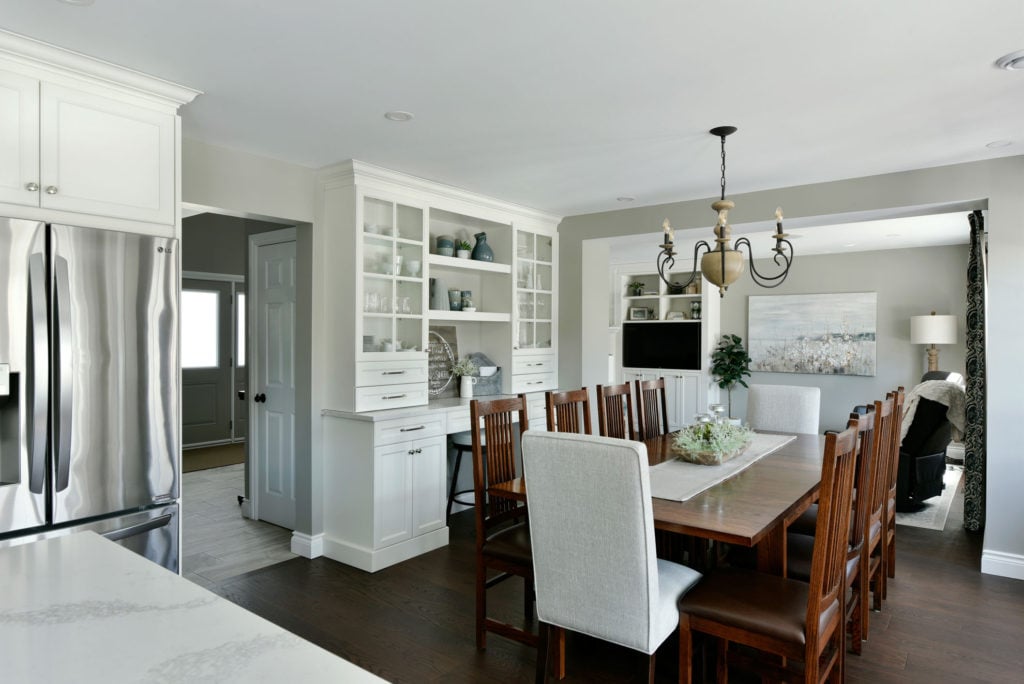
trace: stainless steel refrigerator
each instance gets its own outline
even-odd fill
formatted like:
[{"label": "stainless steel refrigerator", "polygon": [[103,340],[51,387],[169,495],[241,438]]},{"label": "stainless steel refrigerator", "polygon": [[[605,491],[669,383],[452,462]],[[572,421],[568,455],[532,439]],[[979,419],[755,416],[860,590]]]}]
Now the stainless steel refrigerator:
[{"label": "stainless steel refrigerator", "polygon": [[178,338],[178,261],[177,240],[0,217],[0,546],[90,528],[177,572],[179,532],[177,499],[179,495]]}]

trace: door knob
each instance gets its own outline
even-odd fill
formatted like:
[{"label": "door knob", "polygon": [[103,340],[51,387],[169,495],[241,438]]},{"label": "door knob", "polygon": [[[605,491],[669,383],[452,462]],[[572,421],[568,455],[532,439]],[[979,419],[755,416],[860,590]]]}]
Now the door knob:
[{"label": "door knob", "polygon": [[260,403],[265,403],[266,401],[266,394],[264,393],[259,393],[254,396],[254,401]]},{"label": "door knob", "polygon": [[238,399],[244,401],[246,397],[246,391],[244,390],[239,390],[237,393]]}]

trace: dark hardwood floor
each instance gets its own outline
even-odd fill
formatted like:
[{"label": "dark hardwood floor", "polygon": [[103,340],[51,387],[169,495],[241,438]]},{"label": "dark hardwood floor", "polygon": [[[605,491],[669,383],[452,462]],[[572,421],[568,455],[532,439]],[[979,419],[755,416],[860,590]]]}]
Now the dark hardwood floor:
[{"label": "dark hardwood floor", "polygon": [[[327,559],[295,559],[224,581],[213,588],[217,593],[285,628],[389,680],[396,682],[532,682],[536,651],[490,634],[486,653],[475,651],[473,628],[473,520],[469,511],[454,516],[449,546],[371,575]],[[1024,582],[983,575],[978,571],[982,539],[962,531],[961,498],[959,494],[944,532],[899,526],[897,575],[882,613],[871,613],[871,634],[861,656],[848,656],[848,682],[1024,682]],[[573,634],[567,645],[567,682],[639,682],[640,660],[632,651]],[[522,614],[522,582],[513,578],[490,592],[493,605],[509,621]],[[677,649],[673,635],[658,653],[658,681],[675,682]]]}]

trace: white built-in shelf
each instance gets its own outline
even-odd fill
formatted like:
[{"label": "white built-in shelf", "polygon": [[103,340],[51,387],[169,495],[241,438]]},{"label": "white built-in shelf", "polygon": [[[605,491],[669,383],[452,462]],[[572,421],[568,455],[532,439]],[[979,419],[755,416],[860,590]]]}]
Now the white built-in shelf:
[{"label": "white built-in shelf", "polygon": [[440,321],[463,322],[511,322],[511,314],[507,313],[479,312],[447,311],[437,310],[429,310],[428,317],[431,322]]},{"label": "white built-in shelf", "polygon": [[440,267],[463,270],[507,274],[511,274],[511,266],[507,264],[449,257],[435,254],[428,254],[428,264],[433,267]]}]

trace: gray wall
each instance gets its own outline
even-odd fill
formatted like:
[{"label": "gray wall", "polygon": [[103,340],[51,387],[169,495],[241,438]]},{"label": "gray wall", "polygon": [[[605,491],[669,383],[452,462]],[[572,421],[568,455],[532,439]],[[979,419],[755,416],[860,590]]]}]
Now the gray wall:
[{"label": "gray wall", "polygon": [[[733,195],[738,208],[729,214],[737,225],[771,217],[777,205],[783,206],[791,226],[822,217],[841,217],[847,220],[922,213],[951,205],[985,209],[990,248],[987,333],[987,519],[982,560],[983,571],[1024,579],[1024,465],[1016,432],[1021,421],[1020,387],[1024,385],[1024,369],[1019,361],[1018,346],[1024,335],[1019,276],[1024,244],[1024,155],[999,159]],[[582,342],[601,332],[584,328],[581,313],[586,301],[582,284],[582,242],[586,239],[655,232],[667,216],[676,228],[709,230],[713,216],[709,198],[566,218],[560,226],[559,283],[559,386],[578,387],[583,376]],[[862,275],[867,280],[891,275],[873,267]],[[922,308],[930,308],[929,302],[921,302]]]},{"label": "gray wall", "polygon": [[203,213],[182,220],[182,270],[233,275],[247,275],[248,257],[248,236],[254,234],[287,227],[280,224],[209,213]]},{"label": "gray wall", "polygon": [[[737,334],[749,342],[747,311],[749,296],[849,292],[877,292],[876,376],[870,377],[753,372],[747,384],[782,384],[820,387],[822,396],[821,429],[843,428],[852,406],[884,397],[885,392],[902,385],[908,389],[918,383],[926,364],[923,346],[910,344],[909,320],[912,315],[928,314],[932,310],[957,316],[959,331],[958,344],[940,347],[940,368],[964,373],[965,351],[963,333],[965,328],[967,245],[798,257],[784,284],[772,290],[756,287],[746,274],[730,288],[721,305],[721,328],[723,333]],[[734,417],[746,417],[746,390],[740,386],[732,391]],[[771,264],[766,262],[759,270],[772,274]],[[964,231],[969,230],[965,216]]]}]

